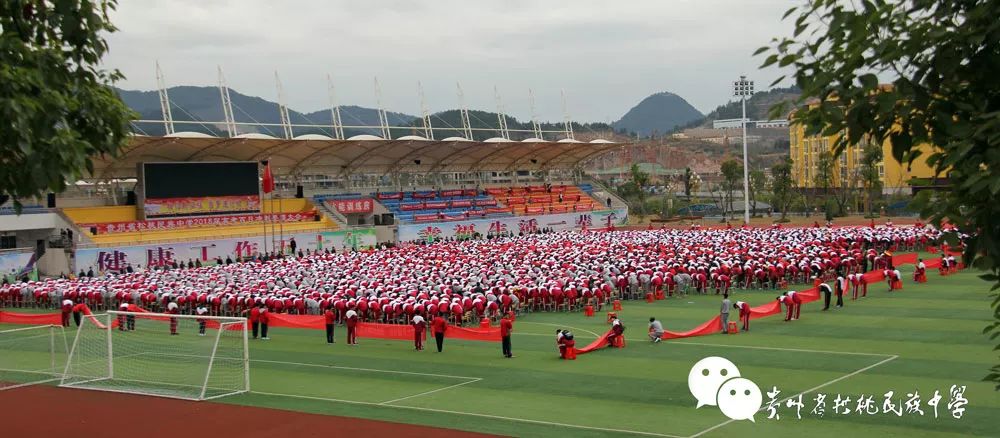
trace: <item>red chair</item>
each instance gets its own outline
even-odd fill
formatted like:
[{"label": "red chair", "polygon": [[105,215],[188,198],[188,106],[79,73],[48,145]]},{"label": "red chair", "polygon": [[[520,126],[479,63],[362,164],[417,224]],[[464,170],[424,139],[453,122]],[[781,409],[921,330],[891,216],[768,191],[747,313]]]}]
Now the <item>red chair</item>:
[{"label": "red chair", "polygon": [[584,313],[586,317],[592,317],[595,315],[594,308],[592,305],[588,305],[584,307]]}]

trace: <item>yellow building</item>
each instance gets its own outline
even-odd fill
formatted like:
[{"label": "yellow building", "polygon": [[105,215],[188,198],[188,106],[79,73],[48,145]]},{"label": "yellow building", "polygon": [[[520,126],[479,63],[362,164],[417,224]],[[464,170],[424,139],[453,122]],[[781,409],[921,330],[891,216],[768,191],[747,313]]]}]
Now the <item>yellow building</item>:
[{"label": "yellow building", "polygon": [[[808,137],[804,135],[804,126],[792,123],[790,127],[790,155],[792,162],[792,177],[798,188],[815,188],[817,169],[821,154],[831,150],[839,136],[816,136]],[[887,139],[882,145],[884,159],[878,166],[884,191],[893,191],[908,188],[911,178],[935,178],[935,172],[926,162],[926,158],[932,153],[933,147],[925,144],[917,147],[922,153],[920,157],[910,165],[901,164],[892,157],[892,144]],[[848,145],[835,160],[832,178],[834,187],[845,187],[861,188],[861,179],[859,175],[865,144],[861,143]]]}]

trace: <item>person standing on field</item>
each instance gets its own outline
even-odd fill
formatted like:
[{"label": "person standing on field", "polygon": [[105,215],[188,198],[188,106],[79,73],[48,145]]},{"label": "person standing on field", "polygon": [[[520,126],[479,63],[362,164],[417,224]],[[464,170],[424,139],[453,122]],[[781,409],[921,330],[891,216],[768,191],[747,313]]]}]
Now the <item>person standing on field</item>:
[{"label": "person standing on field", "polygon": [[728,297],[729,297],[729,293],[724,293],[720,311],[720,314],[723,334],[728,334],[728,323],[729,315],[732,304]]},{"label": "person standing on field", "polygon": [[500,324],[502,343],[502,352],[504,357],[509,358],[513,357],[511,349],[511,334],[513,329],[513,325],[509,312],[501,319]]},{"label": "person standing on field", "polygon": [[206,336],[206,329],[207,321],[204,317],[208,316],[208,308],[204,304],[200,304],[196,309],[196,314],[201,317],[198,320],[198,336]]},{"label": "person standing on field", "polygon": [[441,315],[437,315],[432,321],[432,328],[435,338],[438,353],[442,352],[444,339],[448,326],[447,322]]},{"label": "person standing on field", "polygon": [[268,326],[270,315],[268,310],[262,302],[259,306],[260,308],[259,315],[259,319],[261,331],[261,340],[269,340],[268,333]]},{"label": "person standing on field", "polygon": [[257,306],[255,306],[250,309],[243,312],[248,314],[248,319],[252,329],[252,339],[258,339],[259,325],[260,308]]},{"label": "person standing on field", "polygon": [[329,308],[327,308],[324,313],[325,328],[326,334],[327,343],[331,344],[335,343],[334,334],[335,313]]},{"label": "person standing on field", "polygon": [[356,328],[358,321],[358,317],[357,313],[353,309],[346,311],[345,318],[345,324],[347,328],[347,341],[348,345],[357,345],[356,336]]},{"label": "person standing on field", "polygon": [[427,323],[421,315],[414,315],[411,324],[414,329],[414,342],[415,350],[419,351],[423,350],[423,343],[426,333]]},{"label": "person standing on field", "polygon": [[[178,335],[177,329],[178,323],[178,319],[175,317],[170,317],[169,322],[170,335]],[[167,314],[174,315],[179,314],[179,307],[177,303],[172,300],[167,306]]]}]

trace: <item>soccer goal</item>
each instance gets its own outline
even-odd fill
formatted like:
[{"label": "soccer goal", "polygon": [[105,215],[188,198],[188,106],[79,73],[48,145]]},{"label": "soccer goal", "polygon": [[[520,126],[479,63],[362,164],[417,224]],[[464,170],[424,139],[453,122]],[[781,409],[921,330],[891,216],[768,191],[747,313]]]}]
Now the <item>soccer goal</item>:
[{"label": "soccer goal", "polygon": [[44,325],[0,330],[0,391],[35,384],[56,381],[60,379],[67,357],[68,343],[62,326],[52,325]]},{"label": "soccer goal", "polygon": [[85,316],[72,343],[60,386],[150,395],[193,400],[207,400],[241,393],[249,391],[249,363],[246,319],[242,318],[111,311],[105,314]]}]

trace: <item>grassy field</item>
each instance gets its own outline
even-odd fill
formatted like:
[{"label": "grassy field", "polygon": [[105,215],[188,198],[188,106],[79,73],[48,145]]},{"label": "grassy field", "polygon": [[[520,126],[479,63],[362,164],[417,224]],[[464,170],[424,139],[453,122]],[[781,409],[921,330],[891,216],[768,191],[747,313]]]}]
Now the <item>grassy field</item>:
[{"label": "grassy field", "polygon": [[[942,278],[933,273],[928,284],[906,283],[903,292],[887,294],[884,284],[872,285],[868,298],[822,313],[817,302],[804,306],[801,320],[785,323],[778,316],[752,321],[750,333],[699,337],[653,344],[645,341],[646,321],[652,315],[662,320],[668,330],[687,330],[716,314],[719,301],[717,296],[700,296],[656,302],[627,302],[621,315],[627,326],[628,348],[597,351],[569,362],[558,360],[553,333],[555,328],[573,329],[581,346],[608,329],[602,317],[588,319],[579,314],[529,314],[517,319],[513,341],[515,359],[503,359],[499,344],[447,339],[444,353],[414,351],[410,342],[362,339],[357,347],[346,346],[341,328],[335,345],[327,345],[321,331],[272,329],[270,341],[251,341],[251,394],[222,398],[219,402],[412,423],[516,436],[677,436],[837,436],[997,436],[1000,425],[1000,395],[980,379],[997,358],[982,331],[990,317],[987,285],[970,272]],[[779,401],[805,392],[801,419],[796,418],[795,409],[780,405],[778,421],[759,411],[754,422],[731,422],[712,405],[697,409],[687,386],[687,375],[693,364],[707,356],[725,356],[766,393],[777,385]],[[881,413],[885,392],[894,391],[893,402],[900,406],[915,389],[920,394],[925,415]],[[948,407],[950,386],[965,385],[966,410],[962,419],[954,419]],[[880,414],[868,416],[855,413],[859,394],[872,395]],[[774,299],[774,292],[744,292],[735,297],[757,305]],[[833,414],[833,400],[839,394],[851,398],[849,415]],[[827,394],[826,414],[821,418],[810,413],[816,393]],[[937,420],[927,402],[937,389],[942,394]],[[173,339],[191,338],[194,334],[184,334]]]}]

